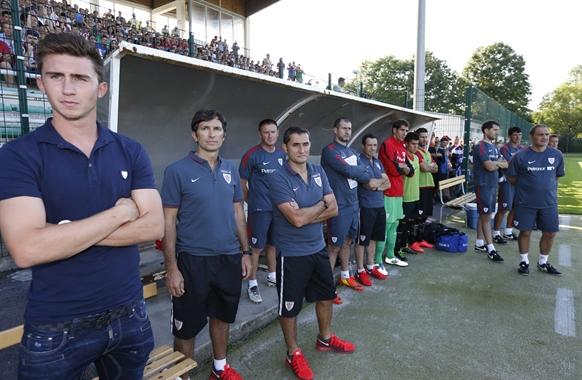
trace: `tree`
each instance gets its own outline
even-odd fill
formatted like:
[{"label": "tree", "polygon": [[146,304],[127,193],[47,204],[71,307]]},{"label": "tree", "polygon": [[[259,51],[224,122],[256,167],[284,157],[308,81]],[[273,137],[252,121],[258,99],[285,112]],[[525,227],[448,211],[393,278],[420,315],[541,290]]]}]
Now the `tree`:
[{"label": "tree", "polygon": [[549,126],[555,132],[570,138],[577,138],[582,132],[582,65],[578,65],[571,70],[569,79],[564,83],[556,88],[553,92],[545,96],[540,104],[538,112],[534,113],[533,118],[536,123],[543,123]]},{"label": "tree", "polygon": [[[364,94],[373,99],[395,105],[412,107],[414,80],[414,58],[402,60],[392,56],[387,56],[374,61],[366,61],[362,63],[355,79],[348,83],[347,87],[350,92],[357,93],[360,83],[363,85]],[[449,68],[446,62],[435,57],[433,53],[427,51],[425,63],[425,110],[434,112],[451,113],[461,113],[464,108],[464,93],[462,80],[453,70]]]},{"label": "tree", "polygon": [[529,82],[529,77],[525,70],[525,61],[523,57],[515,52],[510,46],[501,42],[492,45],[478,48],[471,57],[468,62],[463,71],[463,75],[469,82],[473,84],[510,110],[519,114],[522,116],[527,117],[530,111],[527,107],[531,93],[531,86]]}]

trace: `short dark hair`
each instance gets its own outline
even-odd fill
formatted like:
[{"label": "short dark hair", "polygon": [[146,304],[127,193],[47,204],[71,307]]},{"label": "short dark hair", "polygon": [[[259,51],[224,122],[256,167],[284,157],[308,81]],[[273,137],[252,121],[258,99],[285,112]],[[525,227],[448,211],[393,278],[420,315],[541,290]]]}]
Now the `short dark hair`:
[{"label": "short dark hair", "polygon": [[559,135],[555,134],[552,134],[548,137],[551,138],[559,138]]},{"label": "short dark hair", "polygon": [[377,137],[372,133],[367,133],[363,135],[362,140],[362,145],[365,145],[368,138],[369,139],[377,139]]},{"label": "short dark hair", "polygon": [[215,110],[199,110],[194,114],[191,124],[191,128],[193,132],[196,132],[198,127],[201,122],[217,119],[221,122],[224,133],[226,130],[227,122],[222,114]]},{"label": "short dark hair", "polygon": [[428,130],[426,128],[422,127],[420,128],[418,128],[415,132],[420,135],[422,133],[428,133]]},{"label": "short dark hair", "polygon": [[547,125],[543,124],[536,124],[531,128],[529,132],[530,136],[534,136],[536,129],[541,128],[548,128]]},{"label": "short dark hair", "polygon": [[406,136],[405,137],[405,142],[418,141],[419,141],[419,137],[418,133],[414,132],[408,132]]},{"label": "short dark hair", "polygon": [[104,81],[104,68],[102,59],[94,44],[91,43],[79,34],[69,33],[52,33],[47,35],[44,39],[39,42],[37,54],[38,69],[42,76],[43,63],[44,58],[50,55],[64,54],[78,57],[89,58],[92,62],[100,83]]},{"label": "short dark hair", "polygon": [[310,135],[309,131],[305,128],[296,126],[291,126],[285,130],[283,138],[283,143],[286,144],[290,141],[290,138],[292,134],[298,134],[300,135],[305,134]]},{"label": "short dark hair", "polygon": [[402,119],[394,121],[392,125],[392,129],[398,129],[402,126],[410,127],[409,123],[405,120]]},{"label": "short dark hair", "polygon": [[517,127],[513,127],[509,128],[508,132],[508,136],[510,136],[514,134],[515,133],[522,133],[521,128]]},{"label": "short dark hair", "polygon": [[500,127],[500,125],[498,122],[491,120],[490,121],[486,121],[486,122],[482,124],[481,129],[483,133],[484,133],[486,129],[490,129],[494,127],[494,125],[496,125]]},{"label": "short dark hair", "polygon": [[350,119],[349,119],[346,117],[342,116],[338,118],[333,122],[333,128],[338,128],[340,123],[342,122],[351,123]]},{"label": "short dark hair", "polygon": [[260,131],[263,126],[266,125],[275,125],[278,129],[278,125],[276,121],[272,119],[267,118],[260,121],[258,125],[258,130]]}]

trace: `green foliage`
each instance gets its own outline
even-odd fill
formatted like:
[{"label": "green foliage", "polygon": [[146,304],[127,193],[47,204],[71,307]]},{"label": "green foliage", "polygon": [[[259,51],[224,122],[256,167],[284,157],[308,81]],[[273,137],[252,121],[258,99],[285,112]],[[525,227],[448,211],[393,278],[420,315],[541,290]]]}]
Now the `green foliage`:
[{"label": "green foliage", "polygon": [[529,82],[529,76],[525,72],[525,61],[523,57],[515,52],[510,46],[501,42],[489,46],[478,48],[469,60],[463,71],[463,76],[469,81],[510,110],[526,117],[530,111],[527,107],[531,93],[531,86]]},{"label": "green foliage", "polygon": [[545,96],[540,104],[538,112],[534,113],[533,117],[535,122],[547,124],[554,132],[574,138],[582,134],[582,65],[578,65],[571,70],[569,80],[559,86],[551,93]]}]

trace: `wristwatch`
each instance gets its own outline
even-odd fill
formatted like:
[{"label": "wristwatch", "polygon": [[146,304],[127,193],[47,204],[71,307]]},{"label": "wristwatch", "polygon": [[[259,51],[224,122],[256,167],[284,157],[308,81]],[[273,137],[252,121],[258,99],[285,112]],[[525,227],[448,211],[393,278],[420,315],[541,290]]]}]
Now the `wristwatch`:
[{"label": "wristwatch", "polygon": [[242,255],[246,255],[250,256],[252,255],[252,251],[250,250],[243,250],[242,253]]}]

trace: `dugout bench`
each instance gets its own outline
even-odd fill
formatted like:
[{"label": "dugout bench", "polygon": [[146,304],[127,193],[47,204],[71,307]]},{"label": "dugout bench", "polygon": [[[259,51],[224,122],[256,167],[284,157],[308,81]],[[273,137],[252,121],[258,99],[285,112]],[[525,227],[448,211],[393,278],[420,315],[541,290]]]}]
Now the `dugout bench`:
[{"label": "dugout bench", "polygon": [[[473,192],[465,193],[465,184],[466,180],[464,175],[454,177],[443,180],[438,182],[438,188],[441,205],[440,216],[440,221],[442,224],[442,212],[444,207],[455,208],[462,208],[465,204],[473,202],[476,198],[476,194]],[[462,195],[458,197],[445,202],[443,196],[443,190],[453,187],[458,185],[462,186],[461,187]]]}]

